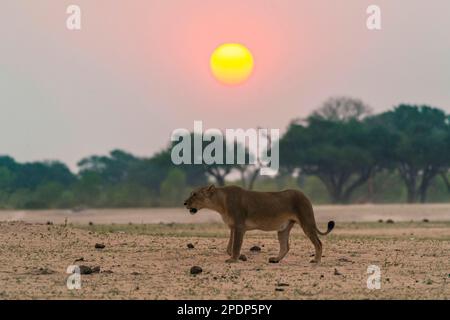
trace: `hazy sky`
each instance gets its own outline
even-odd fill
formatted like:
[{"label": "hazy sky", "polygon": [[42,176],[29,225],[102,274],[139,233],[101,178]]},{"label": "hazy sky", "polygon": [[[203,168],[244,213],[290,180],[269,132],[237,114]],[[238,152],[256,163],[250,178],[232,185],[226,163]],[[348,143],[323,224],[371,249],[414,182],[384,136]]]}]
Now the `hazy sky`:
[{"label": "hazy sky", "polygon": [[[260,126],[285,130],[291,119],[306,116],[330,96],[347,95],[361,98],[379,112],[402,102],[432,105],[450,111],[450,1],[446,0],[344,0],[275,0],[207,0],[0,0],[0,154],[8,154],[20,161],[55,159],[64,161],[74,168],[78,160],[90,154],[104,154],[115,148],[121,148],[139,155],[150,155],[167,145],[172,131],[177,128],[193,129],[193,120],[203,120],[205,128],[250,128]],[[256,70],[250,80],[240,87],[226,87],[213,80],[209,70],[209,56],[216,47],[225,42],[238,42],[246,45],[254,54]],[[82,31],[69,31],[66,27],[66,7],[71,4],[80,5],[82,12]],[[366,27],[366,9],[369,4],[378,4],[382,11],[382,31],[369,31]]]}]

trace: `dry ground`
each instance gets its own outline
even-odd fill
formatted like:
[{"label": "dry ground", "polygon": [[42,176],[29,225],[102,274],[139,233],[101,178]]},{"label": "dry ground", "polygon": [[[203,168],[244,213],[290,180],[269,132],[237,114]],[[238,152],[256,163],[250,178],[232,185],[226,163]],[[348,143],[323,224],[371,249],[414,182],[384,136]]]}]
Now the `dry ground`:
[{"label": "dry ground", "polygon": [[[280,264],[268,264],[269,256],[276,255],[278,248],[276,233],[252,232],[247,233],[243,249],[249,260],[233,264],[224,264],[228,230],[221,224],[170,224],[49,225],[23,222],[0,222],[0,299],[233,299],[450,299],[450,222],[396,222],[392,224],[373,222],[339,223],[331,235],[321,238],[324,245],[324,256],[319,267],[309,263],[313,248],[298,226],[294,228],[291,238],[291,251]],[[73,264],[100,266],[100,273],[82,276],[82,290],[68,290],[66,286],[66,268]],[[368,265],[376,264],[381,268],[382,282],[381,290],[368,290],[366,286]],[[191,275],[189,271],[193,265],[202,266],[203,272],[198,275]],[[252,253],[248,249],[255,245],[261,246],[261,253]],[[105,243],[105,249],[94,249],[95,243]],[[196,247],[188,250],[187,243],[191,243]],[[321,223],[320,228],[325,230],[325,224]],[[83,257],[84,261],[74,262]]]},{"label": "dry ground", "polygon": [[[69,223],[80,224],[86,224],[91,221],[98,224],[108,224],[115,223],[119,224],[136,223],[154,224],[159,223],[209,223],[222,222],[220,215],[215,212],[206,209],[195,215],[190,215],[185,208],[135,208],[131,209],[86,209],[78,211],[58,209],[48,210],[0,210],[0,221],[23,221],[35,223],[43,223],[50,221],[63,224],[66,219]],[[435,221],[450,221],[450,203],[440,204],[373,204],[351,205],[322,205],[314,206],[316,220],[323,223],[333,219],[337,222],[372,222],[381,219],[392,219],[396,221],[420,221],[425,218]]]}]

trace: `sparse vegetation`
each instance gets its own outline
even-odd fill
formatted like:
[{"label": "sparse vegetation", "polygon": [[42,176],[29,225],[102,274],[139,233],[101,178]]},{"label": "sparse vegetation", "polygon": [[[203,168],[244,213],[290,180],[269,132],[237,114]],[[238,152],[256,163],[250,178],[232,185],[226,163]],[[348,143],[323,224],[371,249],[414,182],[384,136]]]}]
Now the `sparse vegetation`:
[{"label": "sparse vegetation", "polygon": [[[309,256],[314,250],[299,228],[294,228],[291,240],[291,251],[282,263],[276,265],[267,263],[267,258],[279,249],[275,233],[250,232],[244,243],[243,251],[248,257],[247,261],[229,265],[224,263],[226,256],[225,249],[228,238],[226,227],[221,224],[205,224],[111,225],[79,225],[63,228],[57,224],[48,230],[47,224],[27,224],[20,222],[0,223],[0,275],[3,279],[1,297],[7,299],[53,299],[57,298],[86,299],[268,299],[278,298],[292,299],[448,299],[450,292],[448,282],[450,263],[450,222],[399,222],[391,225],[374,221],[361,223],[338,223],[335,232],[322,240],[327,244],[321,264],[313,268],[309,262]],[[65,284],[67,266],[82,258],[79,264],[96,267],[94,272],[82,276],[82,290],[68,290]],[[366,288],[367,266],[373,264],[379,265],[382,272],[382,289],[370,291]],[[202,272],[194,276],[189,273],[192,266],[201,266]],[[250,252],[250,248],[257,244],[264,247],[262,251],[256,254]],[[93,245],[100,241],[106,245],[107,250],[96,250]],[[195,250],[186,249],[187,243],[195,243]],[[208,236],[210,231],[215,237]]]}]

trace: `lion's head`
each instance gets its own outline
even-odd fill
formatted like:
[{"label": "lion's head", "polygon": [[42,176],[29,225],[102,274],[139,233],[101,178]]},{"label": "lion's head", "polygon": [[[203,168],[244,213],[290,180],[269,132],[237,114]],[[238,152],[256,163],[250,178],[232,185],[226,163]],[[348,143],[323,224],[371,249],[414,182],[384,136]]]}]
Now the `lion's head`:
[{"label": "lion's head", "polygon": [[189,198],[185,200],[184,204],[191,214],[195,214],[199,210],[205,208],[210,208],[213,204],[211,200],[211,196],[215,193],[216,189],[214,185],[209,185],[211,186],[203,187],[199,188],[191,192]]}]

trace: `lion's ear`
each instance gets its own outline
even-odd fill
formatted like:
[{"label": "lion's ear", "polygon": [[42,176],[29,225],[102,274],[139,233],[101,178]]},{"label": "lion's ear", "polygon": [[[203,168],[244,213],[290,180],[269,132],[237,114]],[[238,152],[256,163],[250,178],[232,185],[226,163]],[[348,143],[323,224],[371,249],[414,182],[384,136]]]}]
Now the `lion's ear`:
[{"label": "lion's ear", "polygon": [[216,188],[214,184],[211,184],[211,185],[207,187],[206,191],[208,192],[206,193],[213,194],[215,192]]}]

